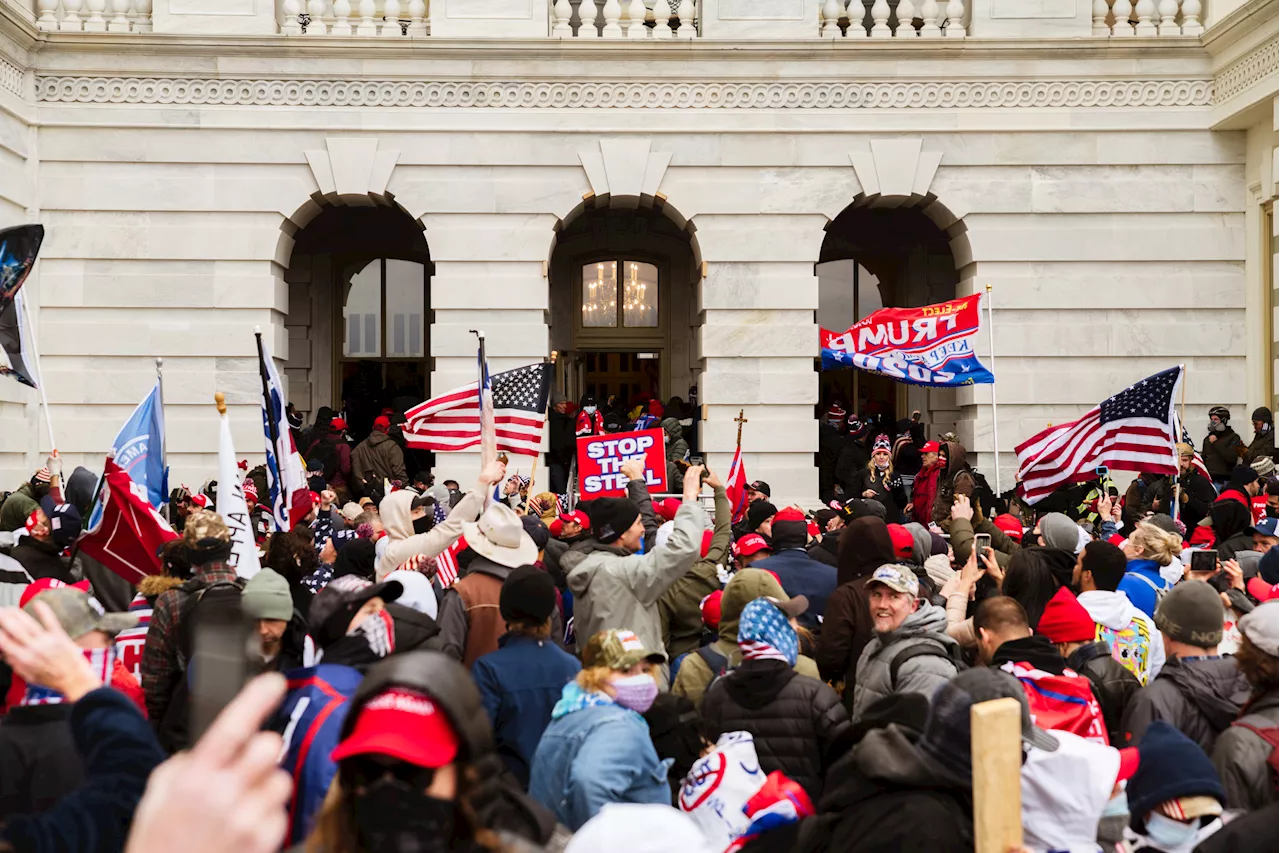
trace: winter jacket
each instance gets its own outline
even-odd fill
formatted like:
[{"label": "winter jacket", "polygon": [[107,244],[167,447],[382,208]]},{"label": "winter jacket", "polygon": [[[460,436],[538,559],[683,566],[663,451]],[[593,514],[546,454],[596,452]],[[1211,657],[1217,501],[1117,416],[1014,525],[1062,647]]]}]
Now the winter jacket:
[{"label": "winter jacket", "polygon": [[991,666],[1014,676],[1021,683],[1038,725],[1042,728],[1064,731],[1101,745],[1110,743],[1097,691],[1087,676],[1070,669],[1054,644],[1046,636],[1033,634],[1004,642],[993,653]]},{"label": "winter jacket", "polygon": [[860,472],[864,471],[870,459],[864,441],[854,436],[850,435],[845,437],[836,465],[835,474],[835,481],[842,489],[845,498],[860,497],[860,492],[855,492],[855,486]]},{"label": "winter jacket", "polygon": [[803,594],[808,600],[808,609],[798,619],[801,625],[811,630],[820,628],[829,598],[837,586],[837,568],[811,558],[802,548],[778,550],[773,556],[755,562],[752,567],[774,572],[788,595],[793,598]]},{"label": "winter jacket", "polygon": [[443,651],[439,625],[431,616],[398,602],[390,602],[385,605],[385,609],[392,616],[394,633],[394,648],[396,652],[419,650],[428,650]]},{"label": "winter jacket", "polygon": [[1149,683],[1159,672],[1165,661],[1163,641],[1151,618],[1137,609],[1123,593],[1098,590],[1081,592],[1077,598],[1097,627],[1094,640],[1106,643],[1113,658],[1135,675],[1141,686]]},{"label": "winter jacket", "polygon": [[1171,495],[1172,491],[1169,477],[1155,474],[1143,473],[1132,482],[1125,493],[1123,502],[1125,521],[1131,526],[1145,518],[1148,513],[1170,513]]},{"label": "winter jacket", "polygon": [[[707,521],[705,511],[694,502],[683,502],[676,514],[672,532],[664,546],[642,554],[631,554],[616,546],[603,544],[593,537],[576,544],[560,561],[567,572],[567,583],[575,598],[575,630],[580,650],[595,633],[611,628],[630,628],[647,649],[662,649],[662,626],[657,604],[662,595],[691,568],[699,558],[703,531]],[[633,500],[637,488],[647,495],[643,482],[632,482],[628,488]]]},{"label": "winter jacket", "polygon": [[1274,802],[1256,811],[1236,817],[1223,828],[1202,841],[1194,848],[1193,853],[1274,853],[1280,845],[1280,805]]},{"label": "winter jacket", "polygon": [[1274,748],[1248,726],[1259,730],[1276,729],[1280,722],[1280,713],[1276,688],[1272,687],[1269,692],[1253,697],[1244,707],[1239,718],[1219,735],[1213,749],[1212,756],[1226,794],[1228,808],[1252,811],[1277,802],[1277,788],[1275,772],[1267,763]]},{"label": "winter jacket", "polygon": [[850,727],[848,715],[835,692],[823,682],[796,674],[786,662],[777,660],[746,660],[736,669],[712,685],[703,697],[701,712],[708,739],[714,741],[727,731],[747,731],[753,735],[761,769],[765,774],[778,770],[803,787],[814,800],[820,795],[826,771],[834,757],[831,753],[833,745]]},{"label": "winter jacket", "polygon": [[972,800],[968,780],[958,780],[935,765],[915,747],[913,734],[893,724],[870,732],[831,768],[822,798],[816,803],[818,814],[803,821],[792,853],[899,853],[903,851],[929,851],[933,853],[970,853],[974,850]]},{"label": "winter jacket", "polygon": [[[732,669],[742,663],[741,651],[737,644],[740,615],[746,605],[757,598],[769,596],[785,598],[786,594],[775,578],[768,573],[753,567],[738,571],[725,587],[721,601],[721,619],[718,630],[719,638],[707,648],[726,659],[726,668]],[[691,653],[683,660],[671,691],[687,698],[699,708],[706,690],[717,676],[699,654]],[[800,654],[793,670],[798,674],[817,679],[819,675],[818,667],[812,659]]]},{"label": "winter jacket", "polygon": [[84,783],[41,814],[9,815],[0,827],[0,842],[8,842],[15,850],[42,853],[81,851],[122,851],[134,814],[143,794],[149,775],[166,758],[142,715],[128,698],[110,687],[102,687],[86,694],[71,707],[69,720],[72,738],[83,763]]},{"label": "winter jacket", "polygon": [[1124,711],[1133,697],[1141,689],[1141,685],[1133,674],[1111,656],[1110,648],[1103,642],[1084,643],[1067,657],[1066,665],[1089,679],[1100,704],[1110,743],[1118,746],[1124,744],[1122,722]]},{"label": "winter jacket", "polygon": [[727,561],[731,539],[732,509],[723,487],[714,489],[715,509],[712,538],[706,555],[700,558],[688,572],[663,593],[658,602],[664,644],[670,660],[694,650],[700,645],[703,629],[701,602],[707,595],[722,588],[718,573],[719,567]]},{"label": "winter jacket", "polygon": [[835,531],[823,534],[805,549],[810,558],[834,567],[838,566],[838,559],[837,550],[839,533]]},{"label": "winter jacket", "polygon": [[507,632],[506,624],[499,611],[499,598],[503,584],[513,569],[477,555],[470,563],[466,575],[445,591],[440,606],[438,622],[441,630],[442,651],[469,667],[481,656],[497,650],[500,638]]},{"label": "winter jacket", "polygon": [[950,534],[950,542],[955,558],[955,564],[962,566],[966,564],[972,552],[975,534],[979,532],[991,535],[992,553],[999,567],[1007,568],[1013,555],[1022,549],[1022,545],[1008,536],[990,521],[984,518],[980,520],[976,511],[974,520],[958,519],[951,519],[942,525]]},{"label": "winter jacket", "polygon": [[1165,720],[1196,742],[1210,755],[1218,735],[1231,724],[1250,695],[1250,688],[1230,657],[1215,657],[1171,658],[1166,661],[1158,676],[1135,696],[1124,714],[1125,745],[1138,745],[1149,724],[1155,720]]},{"label": "winter jacket", "polygon": [[815,657],[823,678],[833,683],[843,679],[846,690],[846,700],[851,699],[857,666],[863,650],[874,634],[865,589],[866,580],[880,565],[895,561],[893,546],[885,522],[877,518],[865,517],[852,520],[840,533],[838,547],[837,587],[828,598],[824,615],[823,627]]},{"label": "winter jacket", "polygon": [[669,417],[662,420],[662,427],[666,433],[667,484],[668,490],[677,491],[677,485],[683,481],[679,469],[674,463],[679,460],[685,460],[689,453],[689,445],[683,437],[683,433],[679,418]]},{"label": "winter jacket", "polygon": [[0,722],[0,824],[11,815],[43,812],[83,783],[84,768],[73,738],[69,722],[73,706],[69,704],[52,704],[13,707]]},{"label": "winter jacket", "polygon": [[1250,465],[1255,461],[1262,458],[1276,459],[1277,453],[1277,447],[1274,427],[1268,426],[1265,432],[1256,432],[1241,460],[1243,464]]},{"label": "winter jacket", "polygon": [[913,481],[911,502],[912,506],[911,519],[927,526],[932,520],[932,511],[937,492],[938,480],[942,474],[943,464],[940,459],[930,465],[922,468]]},{"label": "winter jacket", "polygon": [[[936,688],[956,675],[957,667],[950,655],[958,655],[958,645],[945,631],[947,623],[945,610],[923,601],[917,610],[908,616],[896,630],[883,634],[877,633],[865,647],[859,660],[852,702],[851,717],[856,723],[868,707],[878,700],[892,694],[919,693],[930,699]],[[921,654],[905,660],[898,670],[896,681],[891,678],[891,666],[894,659],[908,649],[919,646],[933,646],[939,654]]]},{"label": "winter jacket", "polygon": [[498,649],[479,658],[470,669],[492,726],[497,753],[523,788],[528,789],[532,760],[543,733],[550,722],[552,711],[566,684],[573,680],[581,668],[580,662],[548,640],[539,640],[509,633],[500,640]]},{"label": "winter jacket", "polygon": [[27,519],[34,510],[39,507],[39,503],[35,498],[32,486],[29,482],[23,484],[9,495],[0,507],[0,531],[12,532],[23,528]]},{"label": "winter jacket", "polygon": [[11,550],[10,555],[13,559],[20,563],[33,579],[53,578],[69,584],[75,581],[68,563],[62,556],[62,549],[51,540],[45,541],[38,540],[30,536],[23,536]]},{"label": "winter jacket", "polygon": [[1222,433],[1209,433],[1216,438],[1210,442],[1207,436],[1202,445],[1202,458],[1212,480],[1216,481],[1229,480],[1234,467],[1238,464],[1237,448],[1245,444],[1232,427],[1228,426]]},{"label": "winter jacket", "polygon": [[1191,468],[1179,475],[1180,493],[1186,499],[1180,498],[1179,517],[1189,533],[1208,515],[1209,508],[1216,499],[1217,494],[1211,481],[1197,469]]},{"label": "winter jacket", "polygon": [[373,488],[381,489],[384,479],[405,481],[407,477],[402,450],[388,434],[375,430],[363,441],[357,445],[351,454],[352,486],[368,495]]},{"label": "winter jacket", "polygon": [[420,554],[427,557],[435,557],[444,551],[462,535],[462,523],[475,521],[483,509],[484,495],[474,491],[465,495],[449,513],[448,517],[425,533],[418,534],[414,532],[410,509],[415,494],[406,490],[400,490],[384,497],[379,506],[379,513],[386,532],[387,544],[378,561],[376,571],[378,581],[384,580],[386,575],[398,568],[411,557]]},{"label": "winter jacket", "polygon": [[883,504],[886,509],[886,522],[897,524],[908,502],[907,495],[900,475],[896,472],[889,473],[887,478],[877,471],[864,467],[856,476],[853,483],[852,497],[863,498],[864,492],[870,490],[875,494],[871,497]]},{"label": "winter jacket", "polygon": [[533,759],[529,795],[554,813],[559,821],[575,832],[608,803],[647,803],[671,806],[671,794],[667,782],[667,770],[671,760],[659,760],[649,736],[647,723],[639,713],[618,705],[602,694],[586,694],[576,682],[569,682],[552,712],[552,720],[539,742]]},{"label": "winter jacket", "polygon": [[[1125,573],[1116,590],[1126,595],[1130,602],[1146,615],[1153,618],[1158,600],[1163,594],[1172,588],[1173,584],[1161,576],[1161,566],[1153,560],[1145,559],[1130,559],[1127,564]],[[1180,574],[1181,567],[1177,567]]]}]

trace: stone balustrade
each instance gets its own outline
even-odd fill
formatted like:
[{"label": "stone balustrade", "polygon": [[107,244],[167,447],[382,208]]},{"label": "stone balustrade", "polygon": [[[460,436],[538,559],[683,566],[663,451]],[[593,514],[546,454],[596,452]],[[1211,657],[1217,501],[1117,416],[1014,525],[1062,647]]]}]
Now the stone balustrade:
[{"label": "stone balustrade", "polygon": [[1092,35],[1099,37],[1147,37],[1175,35],[1201,35],[1204,31],[1202,20],[1203,0],[1109,0],[1093,0],[1092,7],[1093,24]]},{"label": "stone balustrade", "polygon": [[965,23],[966,10],[964,0],[900,0],[893,6],[886,0],[815,0],[819,5],[819,38],[922,38],[965,37],[967,33]]},{"label": "stone balustrade", "polygon": [[34,7],[37,28],[44,31],[73,32],[150,32],[152,28],[152,12],[153,0],[35,0]]},{"label": "stone balustrade", "polygon": [[550,0],[551,16],[551,36],[557,38],[653,39],[689,39],[697,37],[697,5],[691,0],[582,0],[576,7],[568,0]]},{"label": "stone balustrade", "polygon": [[322,36],[379,36],[392,38],[425,37],[428,33],[426,0],[281,0],[281,33],[288,35]]}]

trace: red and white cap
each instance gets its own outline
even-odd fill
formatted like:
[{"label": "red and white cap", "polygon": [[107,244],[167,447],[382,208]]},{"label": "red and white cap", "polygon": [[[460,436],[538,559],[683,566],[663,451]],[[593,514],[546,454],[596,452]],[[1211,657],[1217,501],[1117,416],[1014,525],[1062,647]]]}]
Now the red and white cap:
[{"label": "red and white cap", "polygon": [[939,443],[935,441],[928,441],[920,449],[920,453],[937,453],[940,449]]},{"label": "red and white cap", "polygon": [[87,593],[91,591],[90,582],[87,580],[69,585],[58,579],[50,577],[38,579],[26,586],[20,596],[19,607],[25,607],[33,598],[46,590],[63,588],[69,586]]},{"label": "red and white cap", "polygon": [[762,550],[770,550],[771,546],[765,538],[759,534],[754,533],[750,533],[739,538],[732,546],[732,551],[735,556],[744,557],[752,555]]},{"label": "red and white cap", "polygon": [[394,687],[374,696],[361,708],[350,735],[335,748],[330,758],[336,762],[352,756],[373,754],[390,756],[424,768],[440,768],[452,762],[459,751],[459,739],[454,729],[434,700],[420,692],[402,687]]}]

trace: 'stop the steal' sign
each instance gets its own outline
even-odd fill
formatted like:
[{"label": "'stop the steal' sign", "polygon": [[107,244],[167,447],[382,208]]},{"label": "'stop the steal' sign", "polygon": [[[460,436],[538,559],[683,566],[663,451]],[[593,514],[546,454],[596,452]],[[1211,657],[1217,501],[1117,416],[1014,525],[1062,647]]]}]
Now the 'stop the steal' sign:
[{"label": "'stop the steal' sign", "polygon": [[956,386],[994,382],[994,376],[977,360],[970,341],[980,327],[979,297],[975,295],[939,304],[912,308],[885,308],[872,313],[842,333],[820,329],[820,344],[823,370],[852,367],[910,384],[933,386]]},{"label": "'stop the steal' sign", "polygon": [[625,496],[628,479],[620,470],[627,461],[638,460],[644,462],[644,479],[651,493],[666,492],[665,432],[661,428],[577,438],[577,467],[579,488],[581,499],[588,500],[597,498]]}]

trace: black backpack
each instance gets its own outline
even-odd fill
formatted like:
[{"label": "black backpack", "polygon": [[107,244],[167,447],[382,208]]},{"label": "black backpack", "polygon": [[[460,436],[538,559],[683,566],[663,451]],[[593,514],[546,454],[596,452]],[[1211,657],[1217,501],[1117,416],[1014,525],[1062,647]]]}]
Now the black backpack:
[{"label": "black backpack", "polygon": [[712,685],[732,671],[733,667],[729,666],[727,657],[716,651],[712,645],[706,645],[699,648],[695,652],[711,670],[712,676],[705,689],[709,690]]},{"label": "black backpack", "polygon": [[961,656],[958,646],[949,645],[944,648],[932,642],[925,642],[912,645],[898,653],[890,663],[890,684],[896,692],[898,674],[902,666],[912,658],[926,656],[944,658],[952,662],[956,669],[957,674],[969,668]]},{"label": "black backpack", "polygon": [[322,466],[322,471],[326,482],[332,481],[339,469],[339,463],[334,442],[322,437],[316,441],[309,449],[307,456],[307,462],[319,461]]},{"label": "black backpack", "polygon": [[178,605],[176,633],[173,639],[178,660],[179,676],[163,719],[157,722],[157,735],[164,749],[174,752],[189,746],[189,726],[190,700],[188,667],[194,653],[194,638],[199,624],[206,619],[219,624],[233,624],[242,620],[241,592],[244,584],[243,579],[207,583],[199,579],[192,579],[177,588],[181,597]]}]

